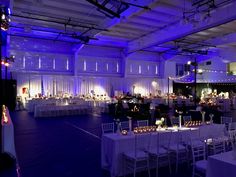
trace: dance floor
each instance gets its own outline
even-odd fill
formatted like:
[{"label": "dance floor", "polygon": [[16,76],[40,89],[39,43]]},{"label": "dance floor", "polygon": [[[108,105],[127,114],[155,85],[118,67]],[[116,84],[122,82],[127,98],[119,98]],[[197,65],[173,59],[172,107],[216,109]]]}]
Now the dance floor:
[{"label": "dance floor", "polygon": [[[21,177],[101,177],[108,177],[110,176],[109,172],[101,169],[101,123],[112,121],[112,117],[108,115],[104,114],[93,113],[86,115],[52,118],[35,118],[30,114],[25,111],[20,111],[16,112],[12,112],[11,115],[15,128],[15,138],[16,148],[20,169]],[[161,169],[159,177],[187,177],[191,176],[191,168],[187,169],[187,166],[183,165],[180,169],[178,174],[168,175],[168,169]],[[7,177],[16,177],[15,173],[8,173]],[[147,176],[146,173],[140,173],[136,176]],[[152,176],[155,176],[155,171],[152,171]]]}]

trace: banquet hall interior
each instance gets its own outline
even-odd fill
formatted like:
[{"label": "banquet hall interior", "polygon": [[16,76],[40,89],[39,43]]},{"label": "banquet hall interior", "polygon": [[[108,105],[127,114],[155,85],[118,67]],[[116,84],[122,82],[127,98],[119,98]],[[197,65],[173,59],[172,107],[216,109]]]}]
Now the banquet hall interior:
[{"label": "banquet hall interior", "polygon": [[209,177],[236,177],[236,6],[236,0],[0,0],[0,25],[1,29],[0,42],[0,112],[1,116],[0,135],[0,177],[118,177],[122,176],[135,177],[192,177],[196,176]]}]

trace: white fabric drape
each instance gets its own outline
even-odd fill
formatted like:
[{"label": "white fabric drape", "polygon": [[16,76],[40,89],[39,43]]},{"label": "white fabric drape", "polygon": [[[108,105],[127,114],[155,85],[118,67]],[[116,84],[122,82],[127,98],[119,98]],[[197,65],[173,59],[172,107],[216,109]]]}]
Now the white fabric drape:
[{"label": "white fabric drape", "polygon": [[[149,95],[150,93],[156,95],[158,90],[161,90],[163,93],[167,91],[167,83],[163,79],[143,78],[129,78],[107,77],[91,77],[87,76],[81,77],[70,76],[54,75],[43,75],[43,87],[45,95],[49,96],[50,95],[60,95],[65,94],[74,95],[91,94],[92,90],[96,95],[102,95],[106,94],[106,95],[110,96],[116,91],[120,91],[125,93],[128,92],[137,94],[139,93],[143,96]],[[30,95],[32,97],[39,93],[41,93],[42,89],[41,75],[36,74],[22,73],[13,74],[13,78],[17,80],[17,94],[22,96],[22,88],[24,87],[29,89]]]}]

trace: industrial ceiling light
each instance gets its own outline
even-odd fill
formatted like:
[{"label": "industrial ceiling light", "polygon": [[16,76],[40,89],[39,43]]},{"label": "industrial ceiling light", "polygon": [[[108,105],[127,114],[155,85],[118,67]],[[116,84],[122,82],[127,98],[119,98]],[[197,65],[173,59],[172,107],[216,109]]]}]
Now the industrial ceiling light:
[{"label": "industrial ceiling light", "polygon": [[195,28],[198,24],[198,23],[203,22],[207,23],[209,22],[211,17],[210,14],[213,10],[221,6],[224,6],[232,2],[232,0],[197,0],[193,0],[192,3],[192,9],[186,9],[185,6],[185,0],[184,2],[183,19],[188,19],[188,21],[192,23]]}]

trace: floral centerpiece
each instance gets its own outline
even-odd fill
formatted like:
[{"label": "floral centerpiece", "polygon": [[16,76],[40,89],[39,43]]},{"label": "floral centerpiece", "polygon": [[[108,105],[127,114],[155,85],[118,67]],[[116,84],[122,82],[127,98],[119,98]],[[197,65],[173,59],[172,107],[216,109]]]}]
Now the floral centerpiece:
[{"label": "floral centerpiece", "polygon": [[156,124],[158,128],[161,128],[163,124],[163,122],[166,120],[162,117],[160,120],[156,120],[155,124]]}]

